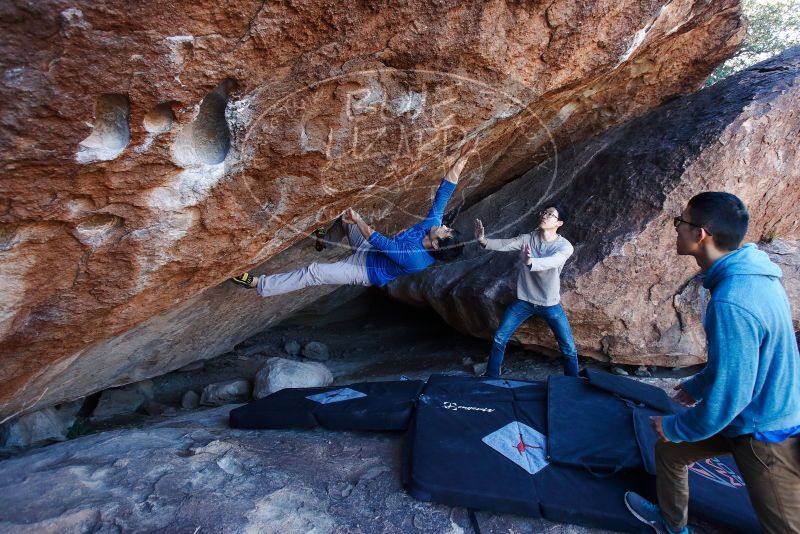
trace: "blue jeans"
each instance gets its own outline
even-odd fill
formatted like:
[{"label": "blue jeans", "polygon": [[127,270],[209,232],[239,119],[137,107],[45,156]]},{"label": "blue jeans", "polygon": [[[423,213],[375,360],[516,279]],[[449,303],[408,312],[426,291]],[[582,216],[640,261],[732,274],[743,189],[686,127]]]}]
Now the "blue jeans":
[{"label": "blue jeans", "polygon": [[499,377],[505,349],[508,341],[516,329],[528,318],[535,315],[543,317],[556,338],[563,360],[564,375],[577,377],[578,369],[577,352],[568,320],[561,305],[547,306],[536,305],[517,298],[507,309],[495,334],[486,372],[487,376]]}]

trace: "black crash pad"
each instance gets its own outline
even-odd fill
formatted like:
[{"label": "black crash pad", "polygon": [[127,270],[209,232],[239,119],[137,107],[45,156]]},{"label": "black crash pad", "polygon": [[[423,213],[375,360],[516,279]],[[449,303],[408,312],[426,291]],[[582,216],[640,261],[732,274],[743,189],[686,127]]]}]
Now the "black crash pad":
[{"label": "black crash pad", "polygon": [[673,401],[662,389],[625,377],[598,370],[586,369],[580,372],[592,386],[625,399],[638,403],[667,414],[674,413],[681,409],[680,405]]},{"label": "black crash pad", "polygon": [[[322,426],[342,430],[400,430],[408,427],[403,454],[403,480],[410,493],[418,499],[495,512],[506,512],[599,528],[633,532],[650,532],[650,528],[636,520],[624,507],[623,494],[633,490],[655,501],[655,478],[641,466],[652,461],[653,436],[646,432],[649,414],[660,413],[645,405],[641,396],[634,400],[621,397],[651,393],[636,387],[634,391],[593,387],[587,380],[568,377],[551,377],[547,383],[469,377],[433,376],[425,383],[418,381],[374,382],[337,387],[284,390],[231,411],[231,426],[239,428],[289,428]],[[758,532],[758,524],[735,465],[726,457],[696,463],[690,470],[690,513],[737,532]],[[591,454],[625,459],[623,469],[598,476],[581,465],[569,465],[555,461],[563,451],[580,458]],[[586,441],[570,442],[578,435]]]},{"label": "black crash pad", "polygon": [[[481,378],[433,378],[420,398],[404,452],[404,479],[411,494],[418,499],[490,511],[513,513],[594,527],[637,532],[649,532],[648,528],[630,515],[623,503],[624,491],[652,492],[652,480],[631,471],[600,479],[583,469],[553,464],[547,460],[546,443],[546,384],[542,382],[523,383],[516,380],[506,392],[495,393]],[[470,395],[473,389],[481,392],[476,396]],[[525,400],[514,400],[516,394]]]},{"label": "black crash pad", "polygon": [[594,387],[586,379],[564,376],[550,376],[548,380],[548,417],[549,455],[552,462],[587,468],[597,473],[615,472],[623,469],[642,468],[642,461],[634,430],[634,413],[640,413],[647,416],[664,414],[647,406]]},{"label": "black crash pad", "polygon": [[408,426],[413,409],[424,383],[410,380],[403,381],[367,382],[335,387],[284,389],[263,398],[234,409],[230,413],[230,425],[235,428],[260,429],[311,428],[319,426],[333,430],[405,430]]},{"label": "black crash pad", "polygon": [[[580,398],[597,393],[606,407],[605,420],[619,421],[615,428],[606,428],[594,438],[621,444],[616,438],[621,431],[629,441],[621,443],[624,457],[638,456],[637,465],[642,466],[642,455],[636,436],[633,417],[646,418],[657,411],[635,403],[633,408],[611,392],[594,388],[585,381],[567,377],[551,377],[547,385],[543,382],[507,381],[505,392],[494,390],[500,385],[469,377],[431,377],[417,406],[404,449],[404,482],[414,498],[489,511],[514,513],[592,527],[632,532],[652,531],[633,517],[624,505],[623,496],[626,491],[636,491],[655,502],[655,478],[640,467],[622,469],[613,473],[594,474],[585,468],[552,462],[554,436],[548,436],[548,419],[553,415],[547,404],[553,380],[575,386],[570,392]],[[731,532],[758,532],[758,523],[735,467],[728,458],[714,458],[690,468],[690,512],[695,516],[724,527]],[[574,425],[584,423],[581,415]]]}]

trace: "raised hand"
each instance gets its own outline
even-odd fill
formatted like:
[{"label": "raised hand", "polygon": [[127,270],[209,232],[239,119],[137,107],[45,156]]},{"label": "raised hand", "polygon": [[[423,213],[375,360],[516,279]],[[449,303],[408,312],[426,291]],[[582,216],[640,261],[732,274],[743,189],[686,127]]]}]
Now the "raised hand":
[{"label": "raised hand", "polygon": [[451,166],[444,178],[445,180],[454,184],[458,183],[460,175],[463,170],[472,151],[474,151],[477,145],[477,139],[473,138],[465,143],[462,147],[459,153],[459,156]]},{"label": "raised hand", "polygon": [[475,218],[474,227],[474,232],[475,238],[480,244],[484,244],[486,240],[484,227],[481,220]]},{"label": "raised hand", "polygon": [[478,142],[477,136],[466,142],[461,148],[459,154],[459,158],[468,158],[471,153],[477,148]]},{"label": "raised hand", "polygon": [[342,222],[349,224],[357,224],[358,220],[362,218],[356,211],[349,207],[342,215]]}]

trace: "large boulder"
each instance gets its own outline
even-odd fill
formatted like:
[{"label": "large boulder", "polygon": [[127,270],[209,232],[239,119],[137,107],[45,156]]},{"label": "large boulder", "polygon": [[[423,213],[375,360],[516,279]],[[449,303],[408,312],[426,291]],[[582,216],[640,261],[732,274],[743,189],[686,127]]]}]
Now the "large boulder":
[{"label": "large boulder", "polygon": [[49,407],[39,411],[29,413],[4,424],[0,424],[0,448],[22,448],[54,441],[63,441],[67,439],[69,430],[76,420],[76,416],[82,405],[82,401],[77,401],[54,407]]},{"label": "large boulder", "polygon": [[99,420],[106,419],[121,415],[129,415],[135,412],[147,401],[147,397],[142,393],[137,391],[125,389],[111,389],[102,392],[97,406],[92,413],[92,417]]},{"label": "large boulder", "polygon": [[288,388],[302,388],[327,386],[333,382],[333,376],[325,364],[313,361],[304,362],[274,357],[268,359],[264,366],[257,372],[254,381],[253,397],[259,399],[277,391]]},{"label": "large boulder", "polygon": [[768,242],[761,242],[758,246],[769,255],[771,260],[779,266],[783,272],[782,283],[787,293],[793,314],[793,325],[797,336],[800,336],[800,240],[793,240],[773,239]]},{"label": "large boulder", "polygon": [[[617,363],[684,366],[705,361],[705,340],[700,318],[707,292],[702,289],[694,259],[676,256],[672,216],[679,215],[689,198],[700,191],[721,190],[736,194],[747,204],[751,217],[747,241],[772,242],[764,247],[784,270],[784,283],[792,303],[796,329],[800,318],[800,278],[797,242],[800,237],[800,153],[795,142],[800,126],[800,48],[796,48],[692,95],[674,100],[603,135],[563,150],[557,157],[531,169],[528,173],[460,214],[455,226],[470,235],[474,218],[483,220],[489,237],[510,237],[537,228],[537,211],[555,199],[568,208],[570,219],[561,232],[576,248],[563,273],[562,300],[571,322],[580,354]],[[392,296],[413,303],[430,305],[456,329],[490,339],[506,307],[514,297],[518,256],[514,253],[487,252],[474,245],[468,247],[461,261],[438,265],[417,275],[396,280],[388,288]],[[554,338],[543,322],[531,319],[516,332],[514,339],[521,344],[556,349]]]},{"label": "large boulder", "polygon": [[15,414],[163,373],[221,352],[332,290],[324,287],[264,301],[219,284],[231,275],[266,262],[261,271],[294,268],[311,260],[310,248],[296,246],[309,231],[351,204],[358,207],[382,230],[393,231],[414,221],[426,208],[448,158],[466,134],[481,137],[480,155],[467,168],[455,203],[472,202],[554,152],[700,86],[715,66],[733,53],[746,34],[737,0],[631,0],[594,2],[414,1],[382,8],[370,3],[168,2],[134,4],[118,0],[32,3],[14,0],[0,7],[0,52],[9,60],[0,85],[0,97],[5,105],[0,130],[4,171],[0,235],[2,302],[0,306],[0,416]]}]

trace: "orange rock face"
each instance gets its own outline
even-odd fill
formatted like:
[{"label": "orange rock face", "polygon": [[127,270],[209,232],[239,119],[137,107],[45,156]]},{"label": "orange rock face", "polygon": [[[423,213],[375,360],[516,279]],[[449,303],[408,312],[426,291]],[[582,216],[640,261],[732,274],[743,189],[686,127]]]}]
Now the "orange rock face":
[{"label": "orange rock face", "polygon": [[0,284],[4,291],[0,312],[0,417],[73,398],[117,384],[158,374],[220,351],[331,290],[318,287],[290,297],[258,301],[216,286],[234,273],[265,262],[270,271],[299,266],[312,258],[307,248],[292,248],[312,229],[351,204],[389,233],[412,222],[425,208],[451,153],[467,135],[480,137],[480,154],[465,171],[456,202],[471,203],[569,144],[591,136],[671,98],[698,88],[714,66],[733,53],[745,35],[737,1],[662,0],[577,2],[560,0],[548,3],[482,2],[409,2],[400,7],[381,3],[161,2],[5,2],[0,9],[3,108],[0,126],[3,177],[0,201]]},{"label": "orange rock face", "polygon": [[[573,243],[575,251],[562,273],[562,302],[569,318],[580,354],[620,364],[683,366],[705,362],[705,338],[700,318],[708,295],[701,287],[698,267],[691,257],[676,256],[676,234],[671,217],[679,215],[690,198],[701,191],[726,191],[738,195],[749,208],[750,224],[746,241],[757,242],[784,271],[783,283],[793,308],[795,330],[800,326],[800,210],[800,153],[795,142],[795,133],[800,131],[800,47],[691,95],[674,100],[608,132],[560,152],[558,161],[545,162],[462,213],[455,227],[470,233],[473,219],[482,219],[489,237],[509,237],[533,231],[538,225],[537,211],[558,200],[570,217],[560,232]],[[459,262],[438,265],[418,275],[394,281],[388,288],[393,297],[434,307],[454,328],[491,339],[507,305],[515,297],[517,254],[483,251],[473,244]],[[552,334],[543,322],[530,319],[516,332],[515,342],[558,350]]]}]

